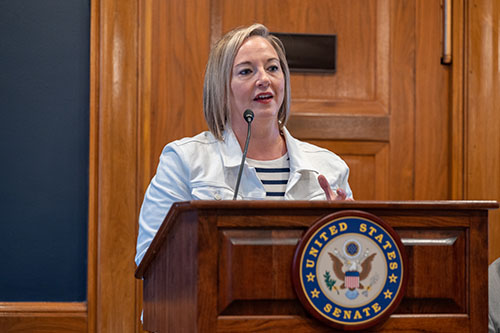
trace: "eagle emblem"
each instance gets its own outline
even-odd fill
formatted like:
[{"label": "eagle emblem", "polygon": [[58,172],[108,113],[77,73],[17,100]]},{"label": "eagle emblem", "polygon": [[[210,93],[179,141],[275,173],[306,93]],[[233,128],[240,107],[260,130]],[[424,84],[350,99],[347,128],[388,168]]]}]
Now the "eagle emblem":
[{"label": "eagle emblem", "polygon": [[407,267],[405,260],[404,248],[397,233],[381,219],[367,212],[344,210],[322,217],[308,229],[297,246],[293,261],[292,272],[293,284],[298,297],[307,310],[319,320],[337,329],[350,330],[365,329],[373,326],[389,317],[402,299],[407,281]]},{"label": "eagle emblem", "polygon": [[345,244],[343,254],[335,248],[333,252],[327,252],[332,262],[333,271],[335,275],[342,283],[339,288],[342,290],[348,289],[344,295],[350,299],[355,299],[359,294],[358,289],[366,289],[362,282],[369,277],[372,267],[372,263],[376,253],[369,254],[369,250],[366,250],[364,254],[360,257],[360,247],[358,242],[351,240]]}]

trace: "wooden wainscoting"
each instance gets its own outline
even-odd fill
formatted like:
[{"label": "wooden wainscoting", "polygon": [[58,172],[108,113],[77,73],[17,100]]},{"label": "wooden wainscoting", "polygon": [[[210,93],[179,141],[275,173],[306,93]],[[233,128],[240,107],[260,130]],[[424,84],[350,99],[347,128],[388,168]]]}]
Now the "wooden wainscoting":
[{"label": "wooden wainscoting", "polygon": [[[447,68],[436,63],[436,48],[428,48],[429,43],[440,45],[439,0],[411,1],[389,0],[368,1],[268,1],[264,7],[253,1],[197,0],[91,0],[91,56],[88,283],[88,305],[84,303],[0,303],[0,332],[140,332],[141,284],[134,279],[134,258],[138,211],[145,188],[156,167],[160,151],[164,144],[176,138],[194,134],[204,128],[201,92],[203,72],[211,43],[230,28],[259,21],[276,31],[340,33],[339,72],[337,76],[293,74],[292,86],[294,97],[292,122],[306,118],[309,124],[317,124],[318,116],[327,118],[316,131],[300,132],[304,127],[295,126],[298,136],[328,147],[342,155],[350,164],[355,195],[367,199],[500,199],[500,95],[499,41],[500,3],[495,0],[453,0],[453,64]],[[489,253],[490,261],[500,256],[500,210],[491,213]],[[352,130],[342,132],[342,121],[356,125]],[[333,135],[324,124],[334,124],[339,131]]]}]

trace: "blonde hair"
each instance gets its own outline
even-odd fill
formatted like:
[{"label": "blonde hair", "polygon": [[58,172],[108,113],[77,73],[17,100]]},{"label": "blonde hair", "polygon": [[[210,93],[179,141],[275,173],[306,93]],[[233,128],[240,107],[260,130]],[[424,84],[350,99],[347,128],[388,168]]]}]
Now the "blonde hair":
[{"label": "blonde hair", "polygon": [[222,140],[222,134],[225,129],[227,124],[231,122],[229,106],[230,92],[230,84],[234,60],[240,47],[249,37],[258,36],[265,38],[273,47],[277,53],[284,76],[285,85],[284,94],[284,99],[278,113],[278,121],[280,129],[284,127],[288,119],[290,111],[290,73],[286,59],[284,46],[278,38],[270,34],[267,28],[261,24],[254,24],[248,27],[237,28],[229,32],[220,39],[214,46],[211,51],[206,68],[205,75],[203,93],[203,105],[204,115],[209,129],[217,139]]}]

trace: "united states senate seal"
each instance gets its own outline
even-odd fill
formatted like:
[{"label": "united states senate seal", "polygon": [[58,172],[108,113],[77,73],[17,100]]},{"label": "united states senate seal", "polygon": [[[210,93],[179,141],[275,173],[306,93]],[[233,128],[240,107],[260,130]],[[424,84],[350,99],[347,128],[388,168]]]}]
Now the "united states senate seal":
[{"label": "united states senate seal", "polygon": [[407,275],[406,255],[398,234],[384,221],[372,214],[360,211],[342,211],[321,218],[307,230],[297,246],[294,257],[292,271],[293,284],[298,297],[305,308],[320,321],[335,328],[350,330],[363,329],[377,325],[386,319],[397,308],[406,288]]}]

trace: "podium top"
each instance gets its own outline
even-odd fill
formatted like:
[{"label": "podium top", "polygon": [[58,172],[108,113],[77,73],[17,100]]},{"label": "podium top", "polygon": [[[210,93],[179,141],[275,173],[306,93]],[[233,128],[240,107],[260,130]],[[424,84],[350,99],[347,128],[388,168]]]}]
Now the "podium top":
[{"label": "podium top", "polygon": [[494,200],[466,200],[408,201],[328,201],[324,200],[320,201],[291,201],[249,200],[194,200],[194,201],[174,203],[171,210],[178,209],[182,210],[191,208],[202,209],[240,209],[245,208],[256,209],[263,208],[270,209],[274,208],[279,209],[295,208],[304,209],[331,208],[340,209],[366,209],[370,208],[391,209],[435,209],[439,210],[448,209],[473,210],[481,209],[495,209],[499,208],[499,203]]},{"label": "podium top", "polygon": [[382,211],[425,211],[429,212],[446,211],[458,211],[489,210],[499,208],[499,203],[493,200],[449,201],[299,201],[233,200],[222,200],[218,201],[194,200],[196,201],[177,202],[173,204],[135,273],[135,278],[143,278],[146,271],[166,237],[171,227],[181,214],[187,212],[197,212],[201,215],[207,214],[218,215],[231,215],[238,216],[251,215],[259,211],[258,215],[267,214],[274,216],[287,212],[286,214],[302,212],[312,216],[317,211],[318,215],[341,210],[368,210],[373,212]]}]

